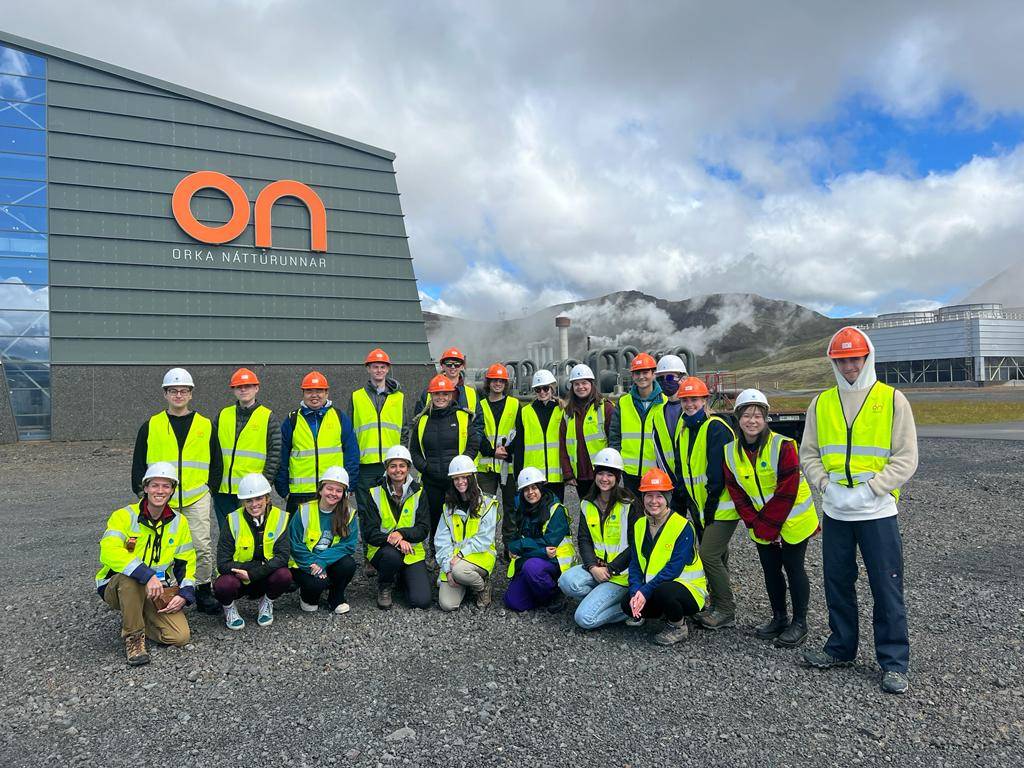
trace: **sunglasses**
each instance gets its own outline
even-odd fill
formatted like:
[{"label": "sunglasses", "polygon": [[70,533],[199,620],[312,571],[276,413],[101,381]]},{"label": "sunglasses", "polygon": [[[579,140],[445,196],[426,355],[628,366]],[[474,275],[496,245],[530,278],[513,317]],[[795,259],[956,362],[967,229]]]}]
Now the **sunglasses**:
[{"label": "sunglasses", "polygon": [[457,368],[462,366],[462,363],[459,361],[448,360],[450,361],[444,361],[441,363],[442,367],[449,368]]}]

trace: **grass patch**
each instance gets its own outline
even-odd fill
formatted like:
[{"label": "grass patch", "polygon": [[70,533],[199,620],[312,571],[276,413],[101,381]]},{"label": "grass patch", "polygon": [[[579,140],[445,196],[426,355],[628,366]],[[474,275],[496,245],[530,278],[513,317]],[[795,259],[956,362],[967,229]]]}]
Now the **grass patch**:
[{"label": "grass patch", "polygon": [[[980,399],[925,400],[916,402],[911,398],[911,405],[917,425],[969,424],[994,423],[1024,420],[1024,401],[1018,402],[995,401]],[[772,408],[779,411],[806,411],[812,396],[770,397]]]}]

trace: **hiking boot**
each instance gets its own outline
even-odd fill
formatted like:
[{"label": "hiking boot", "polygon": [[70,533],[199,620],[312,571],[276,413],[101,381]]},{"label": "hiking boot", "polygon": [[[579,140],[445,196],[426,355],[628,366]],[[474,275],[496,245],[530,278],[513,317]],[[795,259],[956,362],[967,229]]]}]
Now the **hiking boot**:
[{"label": "hiking boot", "polygon": [[560,613],[565,608],[566,602],[564,595],[559,592],[557,596],[547,605],[546,609],[549,613],[554,614]]},{"label": "hiking boot", "polygon": [[698,613],[695,618],[702,627],[711,630],[717,630],[735,626],[735,614],[722,612],[717,609],[711,611]]},{"label": "hiking boot", "polygon": [[789,648],[795,648],[802,644],[806,639],[808,633],[806,621],[794,619],[776,639],[774,644],[778,647]]},{"label": "hiking boot", "polygon": [[235,601],[223,607],[225,622],[226,627],[230,630],[237,631],[244,629],[245,625],[245,621],[238,612]]},{"label": "hiking boot", "polygon": [[838,667],[852,666],[853,662],[840,660],[823,650],[805,649],[802,653],[803,661],[808,665],[820,669],[828,669]]},{"label": "hiking boot", "polygon": [[773,640],[785,631],[789,624],[789,619],[787,613],[775,613],[770,621],[763,625],[756,627],[754,631],[755,636],[764,640]]},{"label": "hiking boot", "polygon": [[881,679],[881,691],[892,694],[901,694],[906,693],[909,687],[909,681],[906,674],[898,671],[891,670],[883,672]]},{"label": "hiking boot", "polygon": [[304,612],[314,612],[318,611],[318,603],[306,603],[300,595],[299,603],[300,601],[300,609]]},{"label": "hiking boot", "polygon": [[478,609],[485,609],[491,604],[492,596],[489,582],[486,582],[484,588],[475,594],[475,604]]},{"label": "hiking boot", "polygon": [[431,553],[426,556],[425,561],[426,566],[428,570],[435,573],[438,572],[439,568],[433,553]]},{"label": "hiking boot", "polygon": [[368,560],[367,560],[365,564],[364,571],[364,575],[368,578],[377,578],[378,572],[374,565]]},{"label": "hiking boot", "polygon": [[388,585],[388,586],[381,585],[378,589],[377,600],[378,607],[383,610],[388,610],[392,608],[393,604],[392,586]]},{"label": "hiking boot", "polygon": [[264,595],[260,600],[258,606],[258,615],[257,622],[259,626],[264,627],[269,626],[274,622],[273,607],[273,601]]},{"label": "hiking boot", "polygon": [[150,663],[150,657],[147,651],[145,635],[144,631],[140,631],[124,637],[127,662],[129,666],[140,666]]},{"label": "hiking boot", "polygon": [[659,645],[668,646],[687,640],[689,636],[689,629],[686,620],[684,619],[678,623],[666,622],[664,628],[654,636],[653,642]]},{"label": "hiking boot", "polygon": [[196,592],[196,604],[199,611],[211,615],[215,615],[221,613],[222,607],[213,595],[211,585],[208,583],[198,585]]},{"label": "hiking boot", "polygon": [[635,618],[629,615],[625,622],[626,626],[633,627],[639,627],[644,625],[645,621],[644,617]]}]

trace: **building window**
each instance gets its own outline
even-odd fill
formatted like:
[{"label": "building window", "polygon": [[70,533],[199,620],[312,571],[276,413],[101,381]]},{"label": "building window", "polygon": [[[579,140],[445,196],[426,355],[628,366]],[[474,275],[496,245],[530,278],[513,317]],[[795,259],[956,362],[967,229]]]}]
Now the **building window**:
[{"label": "building window", "polygon": [[986,377],[988,381],[1013,381],[1024,380],[1024,357],[1004,357],[1000,358],[992,357],[985,358],[986,368]]},{"label": "building window", "polygon": [[47,439],[51,436],[49,299],[48,292],[48,234],[46,131],[46,61],[41,57],[0,45],[0,356],[20,439]]},{"label": "building window", "polygon": [[972,358],[951,358],[943,359],[905,361],[896,361],[876,363],[876,375],[879,380],[890,385],[906,385],[968,382],[974,381],[974,367]]}]

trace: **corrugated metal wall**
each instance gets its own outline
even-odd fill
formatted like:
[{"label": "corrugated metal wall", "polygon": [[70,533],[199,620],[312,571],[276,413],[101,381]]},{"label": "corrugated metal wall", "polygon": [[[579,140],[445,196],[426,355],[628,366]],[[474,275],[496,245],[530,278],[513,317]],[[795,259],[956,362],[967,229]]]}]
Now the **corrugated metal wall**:
[{"label": "corrugated metal wall", "polygon": [[972,358],[976,356],[1024,356],[1024,321],[1016,320],[981,319],[976,318],[884,328],[870,329],[868,333],[876,349],[876,362],[959,358]]}]

